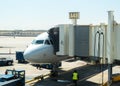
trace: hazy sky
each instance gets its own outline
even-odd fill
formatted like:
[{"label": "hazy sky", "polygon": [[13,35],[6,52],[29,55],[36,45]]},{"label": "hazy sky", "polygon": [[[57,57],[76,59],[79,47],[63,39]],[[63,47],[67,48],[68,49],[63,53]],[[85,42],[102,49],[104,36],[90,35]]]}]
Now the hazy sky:
[{"label": "hazy sky", "polygon": [[0,29],[19,29],[38,29],[43,30],[48,29],[53,26],[59,24],[67,24],[71,23],[71,20],[69,18],[69,12],[80,12],[80,19],[78,20],[78,24],[98,24],[103,22],[107,23],[107,11],[112,10],[114,11],[115,18],[119,23],[120,21],[120,0],[0,0]]}]

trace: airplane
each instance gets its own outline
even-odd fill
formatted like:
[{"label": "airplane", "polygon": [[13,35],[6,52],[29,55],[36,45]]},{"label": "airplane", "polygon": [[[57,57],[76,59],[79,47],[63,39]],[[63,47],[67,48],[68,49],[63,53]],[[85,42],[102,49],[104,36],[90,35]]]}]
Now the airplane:
[{"label": "airplane", "polygon": [[67,56],[57,56],[54,51],[55,51],[54,48],[54,43],[50,36],[48,32],[45,32],[41,34],[36,37],[27,48],[24,52],[24,56],[25,60],[26,60],[31,63],[34,64],[41,64],[48,63],[52,63],[53,65],[52,73],[55,73],[57,71],[56,68],[57,63],[59,63],[59,62],[68,58]]}]

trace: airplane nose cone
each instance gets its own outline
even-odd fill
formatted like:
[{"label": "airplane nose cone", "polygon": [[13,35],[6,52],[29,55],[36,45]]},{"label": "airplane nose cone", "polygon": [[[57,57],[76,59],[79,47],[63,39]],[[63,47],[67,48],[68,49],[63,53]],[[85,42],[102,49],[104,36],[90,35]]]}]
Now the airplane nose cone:
[{"label": "airplane nose cone", "polygon": [[35,47],[32,45],[30,45],[24,52],[24,59],[28,61],[30,61],[34,56],[34,52],[37,50],[36,47]]},{"label": "airplane nose cone", "polygon": [[31,54],[30,56],[31,52],[29,50],[25,50],[24,55],[24,59],[29,61],[31,57],[30,58]]},{"label": "airplane nose cone", "polygon": [[28,47],[24,52],[24,59],[28,61],[33,63],[39,60],[37,60],[38,58],[41,59],[38,57],[41,57],[41,51],[42,53],[41,48],[41,46],[36,46],[38,45],[34,46],[36,45],[32,45]]}]

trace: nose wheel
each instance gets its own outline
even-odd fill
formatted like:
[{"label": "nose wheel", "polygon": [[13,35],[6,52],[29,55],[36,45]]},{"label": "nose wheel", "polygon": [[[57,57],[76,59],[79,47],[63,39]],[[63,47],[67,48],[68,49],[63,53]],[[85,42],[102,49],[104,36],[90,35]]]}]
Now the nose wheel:
[{"label": "nose wheel", "polygon": [[51,75],[49,76],[53,77],[57,77],[58,76],[58,72],[57,68],[58,70],[57,64],[53,64],[53,67],[51,71]]}]

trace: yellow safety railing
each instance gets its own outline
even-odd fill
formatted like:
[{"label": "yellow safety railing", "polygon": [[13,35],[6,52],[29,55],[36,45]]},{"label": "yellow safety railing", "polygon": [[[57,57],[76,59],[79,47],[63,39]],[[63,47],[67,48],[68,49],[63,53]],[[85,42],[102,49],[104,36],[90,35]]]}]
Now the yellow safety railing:
[{"label": "yellow safety railing", "polygon": [[50,75],[51,74],[47,74],[45,75],[41,75],[33,78],[33,79],[25,81],[26,85],[28,83],[30,83],[37,80],[41,80]]}]

